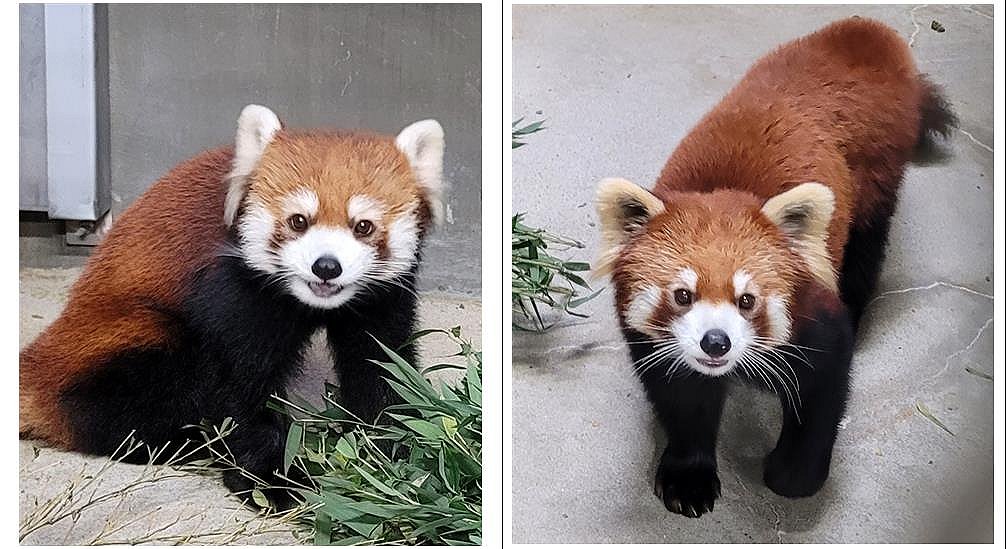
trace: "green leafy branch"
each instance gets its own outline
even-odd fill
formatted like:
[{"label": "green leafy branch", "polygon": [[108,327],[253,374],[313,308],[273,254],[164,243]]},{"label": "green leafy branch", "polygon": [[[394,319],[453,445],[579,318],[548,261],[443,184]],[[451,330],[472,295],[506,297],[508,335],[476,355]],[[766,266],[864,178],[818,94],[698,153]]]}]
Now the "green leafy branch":
[{"label": "green leafy branch", "polygon": [[[587,262],[565,261],[549,253],[551,249],[567,250],[573,248],[585,248],[582,243],[569,238],[553,234],[543,229],[532,228],[522,223],[524,214],[517,214],[512,217],[512,307],[514,311],[533,323],[536,329],[545,330],[550,328],[543,319],[540,309],[541,303],[571,315],[583,318],[587,316],[573,310],[601,293],[601,289],[593,292],[588,284],[579,274],[591,269]],[[520,324],[512,324],[519,329],[528,329]],[[591,292],[585,295],[581,292]]]},{"label": "green leafy branch", "polygon": [[[387,381],[405,403],[387,408],[375,425],[367,425],[351,415],[334,398],[335,387],[328,386],[322,410],[298,398],[278,399],[270,405],[293,416],[294,420],[287,437],[283,474],[307,480],[296,491],[311,511],[306,522],[314,531],[315,544],[412,544],[435,545],[481,544],[482,464],[482,354],[460,335],[460,329],[427,330],[414,335],[414,340],[438,333],[451,339],[460,349],[452,357],[461,358],[464,364],[440,363],[419,371],[391,349],[380,344],[389,361],[372,361],[388,373]],[[440,381],[437,387],[423,375],[450,368],[460,370],[461,378],[450,385]]]},{"label": "green leafy branch", "polygon": [[545,129],[543,125],[545,121],[541,120],[521,127],[518,126],[524,119],[524,117],[516,120],[512,123],[512,149],[518,148],[527,144],[520,140],[527,136]]}]

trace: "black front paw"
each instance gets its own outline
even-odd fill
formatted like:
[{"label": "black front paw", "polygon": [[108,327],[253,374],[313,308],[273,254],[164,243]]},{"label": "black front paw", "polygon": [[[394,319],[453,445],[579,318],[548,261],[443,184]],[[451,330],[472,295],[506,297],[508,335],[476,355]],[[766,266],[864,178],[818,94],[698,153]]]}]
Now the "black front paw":
[{"label": "black front paw", "polygon": [[830,457],[827,453],[826,457],[805,455],[799,452],[785,452],[775,448],[767,457],[764,463],[764,483],[775,493],[782,496],[795,498],[812,496],[821,488],[829,474]]},{"label": "black front paw", "polygon": [[721,494],[720,482],[716,470],[716,464],[696,463],[686,464],[664,457],[658,468],[655,481],[655,493],[663,502],[668,511],[695,518],[713,510],[714,502]]},{"label": "black front paw", "polygon": [[[296,507],[299,503],[288,489],[282,486],[262,487],[257,488],[257,483],[238,470],[231,469],[224,471],[222,479],[227,488],[246,505],[254,509],[270,508],[276,511],[285,511]],[[255,495],[254,490],[265,496],[266,502]]]}]

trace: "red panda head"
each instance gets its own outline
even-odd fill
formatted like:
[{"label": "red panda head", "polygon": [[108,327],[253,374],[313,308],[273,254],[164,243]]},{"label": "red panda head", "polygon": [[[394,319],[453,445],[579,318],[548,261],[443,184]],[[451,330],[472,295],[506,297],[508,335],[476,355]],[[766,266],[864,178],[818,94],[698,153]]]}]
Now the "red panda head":
[{"label": "red panda head", "polygon": [[248,105],[239,118],[233,165],[225,207],[225,224],[236,228],[239,251],[248,266],[271,277],[301,301],[316,308],[332,309],[366,293],[368,287],[403,285],[400,279],[414,269],[421,238],[430,224],[440,219],[442,182],[443,130],[435,120],[424,120],[407,127],[396,138],[358,133],[324,132],[300,133],[283,130],[275,114],[264,107]]},{"label": "red panda head", "polygon": [[826,248],[827,229],[833,210],[833,193],[820,183],[802,184],[764,202],[750,193],[725,189],[708,193],[672,193],[663,200],[626,180],[608,179],[599,184],[597,204],[603,235],[603,251],[595,271],[612,275],[621,325],[647,336],[655,345],[655,353],[636,366],[641,369],[661,364],[671,373],[683,366],[706,375],[721,376],[740,366],[746,374],[754,374],[780,364],[780,351],[773,348],[788,342],[791,328],[791,305],[802,282],[814,278],[835,289],[835,277]]}]

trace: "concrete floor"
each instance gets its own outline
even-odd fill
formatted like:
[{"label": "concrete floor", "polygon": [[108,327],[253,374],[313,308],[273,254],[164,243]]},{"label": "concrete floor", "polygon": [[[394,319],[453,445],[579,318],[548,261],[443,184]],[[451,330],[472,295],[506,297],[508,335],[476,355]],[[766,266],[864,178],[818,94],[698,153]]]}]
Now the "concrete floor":
[{"label": "concrete floor", "polygon": [[[107,500],[87,508],[82,512],[41,528],[22,540],[23,544],[74,545],[98,542],[128,544],[147,540],[163,544],[183,542],[205,544],[292,544],[296,542],[291,526],[279,520],[263,520],[241,505],[214,476],[180,472],[165,468],[146,469],[142,466],[115,464],[99,476],[96,495],[108,494]],[[33,513],[64,493],[71,482],[81,483],[83,478],[98,471],[108,460],[50,449],[37,441],[21,440],[20,445],[20,520],[23,527]],[[79,268],[22,268],[20,272],[20,346],[25,346],[56,318],[63,306],[68,289],[80,272]],[[463,336],[472,340],[476,348],[481,348],[481,306],[478,300],[443,294],[424,294],[420,306],[419,328],[448,328],[461,325]],[[317,341],[309,354],[304,373],[293,384],[292,390],[319,404],[323,379],[335,380],[322,341]],[[450,341],[426,337],[421,348],[422,362],[427,364],[457,351]],[[77,489],[76,493],[88,496],[92,491]]]},{"label": "concrete floor", "polygon": [[[513,113],[528,120],[545,119],[548,128],[513,153],[514,211],[527,211],[527,223],[547,227],[586,242],[587,250],[570,256],[588,260],[599,245],[592,196],[598,179],[618,175],[649,186],[679,138],[732,86],[750,64],[777,44],[812,31],[833,20],[855,14],[882,19],[910,39],[921,69],[943,85],[963,124],[950,140],[951,157],[946,162],[908,169],[876,303],[867,311],[854,360],[853,395],[836,444],[831,478],[818,495],[796,501],[776,496],[762,484],[760,462],[775,442],[780,416],[774,397],[745,388],[732,392],[723,422],[719,449],[722,495],[713,512],[696,521],[668,513],[651,490],[662,437],[618,333],[609,289],[584,307],[589,320],[567,320],[544,336],[514,332],[512,516],[515,543],[751,542],[912,542],[993,541],[994,383],[965,369],[993,373],[993,7],[823,6],[519,7],[513,9]],[[917,403],[925,405],[955,434],[951,436],[915,410]],[[944,25],[944,34],[931,30],[932,19]]]}]

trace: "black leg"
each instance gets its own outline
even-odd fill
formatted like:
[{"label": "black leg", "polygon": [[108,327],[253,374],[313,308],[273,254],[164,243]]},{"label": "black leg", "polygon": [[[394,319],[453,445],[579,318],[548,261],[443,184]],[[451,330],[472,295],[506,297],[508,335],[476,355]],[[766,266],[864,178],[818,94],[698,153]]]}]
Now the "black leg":
[{"label": "black leg", "polygon": [[[645,370],[640,376],[668,438],[668,442],[657,468],[655,480],[655,492],[669,511],[696,518],[712,510],[715,499],[720,496],[720,483],[717,473],[716,442],[725,395],[725,387],[718,379],[702,377],[697,373],[669,378],[667,368],[659,365]],[[630,345],[636,363],[653,350],[643,339],[634,337]]]},{"label": "black leg", "polygon": [[809,315],[795,319],[791,342],[794,346],[780,348],[791,368],[780,368],[790,374],[792,369],[800,389],[797,398],[789,398],[782,387],[777,387],[783,406],[783,424],[778,444],[765,460],[764,479],[767,486],[777,494],[790,497],[811,496],[821,488],[829,473],[832,451],[840,421],[845,409],[849,388],[850,364],[853,346],[853,328],[844,307],[836,298],[823,293],[816,298],[820,306]]},{"label": "black leg", "polygon": [[[290,506],[292,500],[283,487],[288,483],[277,474],[282,472],[284,446],[287,432],[287,423],[279,413],[268,409],[261,409],[258,413],[243,422],[240,420],[233,433],[224,440],[239,470],[232,469],[224,472],[223,479],[225,485],[239,497],[255,505],[250,491],[257,486],[256,478],[270,488],[262,489],[274,506],[282,509]],[[252,475],[254,479],[243,473],[244,471]]]},{"label": "black leg", "polygon": [[[335,355],[340,382],[339,401],[347,410],[365,422],[374,422],[385,408],[390,405],[400,403],[401,400],[384,378],[390,376],[384,369],[368,360],[389,361],[388,357],[366,333],[350,335],[344,334],[329,335],[329,341]],[[410,349],[402,349],[396,352],[411,364],[415,363],[415,353]],[[406,339],[395,342],[381,340],[385,345],[394,349]]]},{"label": "black leg", "polygon": [[848,309],[856,331],[865,306],[874,293],[883,261],[890,227],[891,212],[878,216],[866,227],[853,227],[850,232],[848,241],[845,247],[843,264],[840,280],[841,295]]},{"label": "black leg", "polygon": [[376,303],[367,309],[335,317],[327,323],[327,339],[334,357],[340,384],[340,404],[365,422],[374,422],[383,409],[391,405],[403,402],[385,379],[390,374],[369,360],[387,362],[391,360],[374,339],[394,351],[410,364],[416,365],[416,353],[413,345],[406,345],[414,330],[415,300],[412,294],[402,292],[394,299]]},{"label": "black leg", "polygon": [[[75,439],[75,450],[100,455],[111,455],[118,449],[116,456],[129,463],[147,463],[155,450],[168,446],[160,455],[160,462],[168,458],[188,440],[188,434],[183,431],[183,425],[198,424],[203,417],[193,403],[202,400],[201,391],[188,381],[194,377],[188,370],[172,370],[180,355],[159,349],[127,350],[109,359],[67,386],[60,396],[60,407],[67,413]],[[129,438],[146,445],[122,458],[123,443]]]}]

